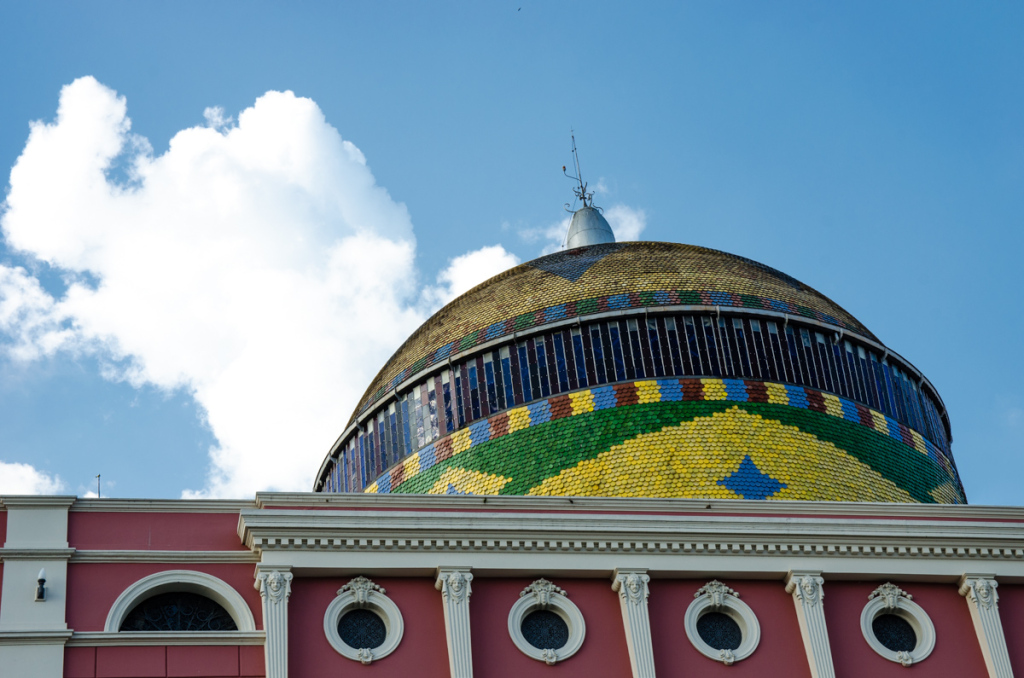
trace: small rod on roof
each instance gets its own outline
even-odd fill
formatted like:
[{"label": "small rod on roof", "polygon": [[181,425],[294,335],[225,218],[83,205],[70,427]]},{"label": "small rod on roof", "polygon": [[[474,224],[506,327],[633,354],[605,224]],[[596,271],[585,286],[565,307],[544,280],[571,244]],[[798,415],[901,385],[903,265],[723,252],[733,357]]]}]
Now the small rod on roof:
[{"label": "small rod on roof", "polygon": [[101,474],[97,474],[96,476],[97,484],[97,498],[101,498]]}]

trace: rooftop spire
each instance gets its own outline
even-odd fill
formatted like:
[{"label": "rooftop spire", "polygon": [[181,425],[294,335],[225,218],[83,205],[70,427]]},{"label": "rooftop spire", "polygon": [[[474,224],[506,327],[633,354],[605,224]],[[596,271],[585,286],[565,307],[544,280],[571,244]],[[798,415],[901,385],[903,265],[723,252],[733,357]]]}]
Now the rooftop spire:
[{"label": "rooftop spire", "polygon": [[[574,191],[577,198],[582,202],[583,206],[574,212],[566,236],[565,245],[566,249],[570,249],[601,244],[615,243],[615,237],[611,227],[601,213],[601,210],[593,205],[593,192],[588,192],[586,183],[582,180],[577,148],[575,143],[574,132],[571,131],[572,137],[572,150],[575,168],[575,176],[568,174],[564,165],[563,173],[578,184]],[[565,206],[567,211],[572,211],[567,202]]]}]

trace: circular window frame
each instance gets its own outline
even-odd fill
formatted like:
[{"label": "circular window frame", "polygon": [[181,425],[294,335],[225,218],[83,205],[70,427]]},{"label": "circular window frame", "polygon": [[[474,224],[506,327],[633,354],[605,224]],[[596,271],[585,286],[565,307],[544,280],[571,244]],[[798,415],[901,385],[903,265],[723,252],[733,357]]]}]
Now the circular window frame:
[{"label": "circular window frame", "polygon": [[[739,599],[739,594],[715,579],[697,591],[684,616],[684,626],[686,634],[692,645],[702,654],[710,659],[729,665],[747,658],[756,650],[760,640],[760,627],[756,616],[748,605]],[[697,622],[702,616],[712,612],[723,613],[735,621],[740,628],[742,641],[736,650],[721,650],[712,647],[701,638],[697,629]]]},{"label": "circular window frame", "polygon": [[[399,645],[404,633],[404,621],[398,606],[387,596],[386,590],[363,577],[357,577],[339,589],[337,596],[327,607],[324,617],[324,631],[329,643],[336,652],[349,659],[366,665],[390,655]],[[338,626],[343,615],[354,609],[367,609],[377,614],[385,624],[386,634],[384,643],[376,648],[355,648],[344,642],[339,633]]]},{"label": "circular window frame", "polygon": [[[532,659],[552,665],[570,658],[579,651],[584,641],[586,630],[584,618],[578,607],[568,599],[565,591],[546,579],[539,579],[522,591],[519,598],[510,610],[508,618],[508,628],[511,639],[518,649]],[[555,612],[566,624],[569,631],[569,638],[563,647],[550,649],[536,648],[526,640],[522,632],[522,623],[530,613],[542,610]]]},{"label": "circular window frame", "polygon": [[[893,584],[888,583],[875,590],[869,597],[869,601],[862,610],[860,621],[862,633],[869,646],[878,654],[888,660],[908,667],[924,660],[934,651],[936,636],[934,625],[925,610],[912,600],[912,596]],[[898,652],[886,648],[874,634],[873,623],[875,619],[886,614],[893,614],[907,621],[911,626],[918,640],[914,650],[907,652]]]},{"label": "circular window frame", "polygon": [[208,598],[221,605],[234,621],[237,631],[210,632],[169,631],[149,632],[162,634],[225,633],[252,632],[256,630],[255,621],[249,606],[238,592],[223,580],[203,572],[187,570],[166,570],[146,576],[127,587],[118,597],[109,611],[104,624],[104,633],[130,633],[120,631],[120,627],[129,613],[138,605],[150,598],[160,594],[180,591],[198,594]]}]

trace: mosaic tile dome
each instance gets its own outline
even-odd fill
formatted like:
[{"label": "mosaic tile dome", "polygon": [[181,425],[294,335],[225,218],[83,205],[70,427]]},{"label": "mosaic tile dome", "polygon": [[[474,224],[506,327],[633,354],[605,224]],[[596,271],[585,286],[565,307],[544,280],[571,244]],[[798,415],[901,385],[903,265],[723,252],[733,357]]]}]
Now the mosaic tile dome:
[{"label": "mosaic tile dome", "polygon": [[436,313],[403,344],[375,378],[317,476],[316,491],[345,492],[674,497],[966,503],[953,459],[948,418],[937,391],[913,366],[886,347],[855,318],[825,296],[784,273],[745,258],[694,246],[646,242],[607,244],[564,251],[522,264],[477,286]]}]

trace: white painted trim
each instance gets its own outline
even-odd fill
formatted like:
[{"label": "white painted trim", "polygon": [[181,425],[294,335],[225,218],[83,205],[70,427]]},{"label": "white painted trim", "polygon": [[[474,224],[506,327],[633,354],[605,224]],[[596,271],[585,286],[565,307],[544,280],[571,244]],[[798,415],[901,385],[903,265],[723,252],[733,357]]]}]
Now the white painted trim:
[{"label": "white painted trim", "polygon": [[[684,617],[684,628],[687,636],[695,648],[705,656],[713,660],[729,665],[747,658],[756,650],[760,640],[760,627],[758,621],[751,608],[739,599],[739,594],[715,580],[710,582],[695,593],[695,598],[688,607]],[[735,650],[720,650],[709,645],[701,638],[697,628],[699,618],[711,612],[720,612],[735,620],[741,631],[741,645]]]},{"label": "white painted trim", "polygon": [[0,631],[0,645],[12,645],[16,646],[33,645],[64,645],[72,635],[72,631],[57,630],[59,631]]},{"label": "white painted trim", "polygon": [[239,631],[255,631],[255,624],[251,611],[239,593],[225,582],[209,574],[187,570],[168,570],[144,577],[125,589],[117,599],[108,614],[104,627],[105,632],[118,633],[121,625],[129,612],[138,604],[148,598],[161,593],[173,591],[188,591],[205,596],[219,603],[232,617]]},{"label": "white painted trim", "polygon": [[91,647],[102,646],[241,646],[264,645],[266,634],[262,631],[211,631],[209,632],[135,632],[127,633],[91,632],[75,632],[67,642],[67,646]]},{"label": "white painted trim", "polygon": [[450,675],[454,678],[471,678],[473,673],[470,613],[470,603],[473,575],[469,568],[463,567],[438,568],[435,580],[435,588],[441,592],[445,623],[446,641],[449,659]]},{"label": "white painted trim", "polygon": [[[179,551],[157,550],[76,550],[70,556],[70,563],[119,563],[124,562],[137,563],[141,562],[155,563],[259,563],[259,556],[248,550],[242,551]],[[2,549],[0,551],[0,560],[4,557]]]},{"label": "white painted trim", "polygon": [[982,574],[966,573],[962,576],[959,593],[964,596],[969,607],[976,634],[984,657],[989,678],[1013,678],[1013,673],[1009,658],[998,606],[998,583],[992,574]]},{"label": "white painted trim", "polygon": [[293,574],[288,567],[267,567],[261,564],[257,566],[255,586],[260,593],[263,616],[263,623],[266,636],[264,647],[265,668],[266,678],[288,678],[288,648],[289,642],[288,619],[288,604],[290,597]]},{"label": "white painted trim", "polygon": [[[367,665],[392,653],[398,646],[404,634],[404,622],[399,608],[386,594],[385,590],[362,577],[358,577],[339,589],[337,597],[329,604],[324,616],[324,631],[330,645],[341,655],[351,660]],[[354,648],[344,642],[338,632],[338,624],[343,614],[356,609],[367,609],[377,614],[385,624],[386,638],[382,645],[376,648]]]},{"label": "white painted trim", "polygon": [[66,509],[72,505],[78,498],[70,495],[2,495],[0,498],[0,504],[7,508],[42,509],[62,508]]},{"label": "white painted trim", "polygon": [[200,513],[236,513],[243,509],[256,507],[253,500],[217,500],[213,499],[193,500],[139,499],[99,499],[91,498],[76,500],[69,510],[73,512],[88,512],[179,513],[187,514]]},{"label": "white painted trim", "polygon": [[[510,636],[516,647],[530,658],[553,665],[574,655],[582,646],[586,632],[586,625],[582,614],[576,605],[569,600],[565,592],[545,579],[539,579],[524,590],[509,612],[508,625]],[[521,626],[526,616],[537,610],[549,610],[559,615],[569,628],[569,637],[566,645],[561,648],[536,648],[526,640],[522,633]]]},{"label": "white painted trim", "polygon": [[796,609],[799,625],[812,678],[835,678],[835,673],[826,623],[823,610],[823,579],[818,571],[793,571],[788,574],[786,581],[786,591],[792,595]]},{"label": "white painted trim", "polygon": [[[899,663],[906,667],[919,663],[928,657],[933,650],[936,642],[935,628],[928,614],[917,604],[912,601],[912,597],[891,584],[879,587],[862,610],[860,621],[862,633],[867,643],[876,653],[892,662]],[[907,652],[895,652],[885,647],[874,634],[872,625],[875,619],[884,614],[893,614],[907,621],[914,630],[917,640],[914,650]],[[886,587],[892,587],[889,591],[897,589],[888,595],[880,592]]]},{"label": "white painted trim", "polygon": [[633,678],[655,678],[655,671],[648,605],[650,576],[643,569],[629,570],[617,570],[613,576],[612,589],[618,594],[630,659]]},{"label": "white painted trim", "polygon": [[0,548],[0,562],[4,561],[25,560],[68,560],[73,557],[76,549],[70,548]]}]

